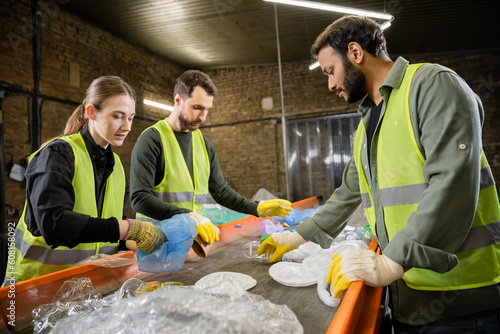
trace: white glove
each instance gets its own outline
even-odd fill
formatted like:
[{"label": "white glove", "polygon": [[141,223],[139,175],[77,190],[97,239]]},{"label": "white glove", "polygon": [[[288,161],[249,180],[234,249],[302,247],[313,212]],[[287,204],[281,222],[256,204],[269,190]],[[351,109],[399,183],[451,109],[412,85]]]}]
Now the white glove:
[{"label": "white glove", "polygon": [[200,236],[204,242],[208,244],[212,244],[214,242],[219,240],[219,236],[220,230],[214,225],[213,225],[209,219],[195,212],[190,212],[189,216],[192,220],[196,222],[197,226],[197,231]]},{"label": "white glove", "polygon": [[341,272],[349,281],[362,281],[369,286],[375,287],[386,286],[399,279],[403,276],[404,272],[403,267],[386,256],[384,255],[377,256],[375,252],[371,250],[356,250],[350,249],[341,252]]}]

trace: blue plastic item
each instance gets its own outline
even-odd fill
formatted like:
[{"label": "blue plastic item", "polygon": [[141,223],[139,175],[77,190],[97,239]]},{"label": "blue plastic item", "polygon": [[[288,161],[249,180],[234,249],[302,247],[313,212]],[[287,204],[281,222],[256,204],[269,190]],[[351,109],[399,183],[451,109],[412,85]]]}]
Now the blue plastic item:
[{"label": "blue plastic item", "polygon": [[157,226],[165,233],[167,240],[156,250],[150,254],[138,249],[137,256],[138,267],[141,271],[155,273],[170,272],[180,270],[186,259],[189,250],[193,244],[193,240],[197,234],[197,229],[196,224],[189,216],[189,214],[178,214],[169,219],[164,220],[159,222]]},{"label": "blue plastic item", "polygon": [[312,217],[315,213],[319,211],[322,206],[319,207],[315,209],[306,209],[302,211],[300,211],[296,209],[292,209],[291,213],[286,217],[285,218],[276,216],[275,219],[278,222],[285,222],[290,226],[294,226],[297,224],[299,224],[305,220]]}]

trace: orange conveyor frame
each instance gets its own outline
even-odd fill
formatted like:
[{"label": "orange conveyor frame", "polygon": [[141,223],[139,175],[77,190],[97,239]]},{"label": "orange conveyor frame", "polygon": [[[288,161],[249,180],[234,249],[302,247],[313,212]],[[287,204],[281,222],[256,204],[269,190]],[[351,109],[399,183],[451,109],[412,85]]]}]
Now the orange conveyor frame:
[{"label": "orange conveyor frame", "polygon": [[[54,296],[65,281],[75,277],[86,277],[90,278],[96,290],[103,295],[116,290],[128,279],[133,277],[144,279],[155,274],[140,271],[136,262],[132,264],[115,268],[101,267],[93,265],[80,265],[18,283],[12,286],[6,286],[0,289],[0,333],[8,333],[9,308],[13,299],[15,302],[15,318],[16,330],[22,330],[32,326],[32,310],[41,305],[51,303]],[[365,285],[361,282],[353,282],[346,294],[327,332],[328,334],[339,333],[377,333],[379,328],[383,310],[382,299],[382,288],[372,288]],[[262,218],[251,216],[220,225],[220,240],[212,249],[216,248],[256,232]],[[312,208],[319,203],[317,197],[312,197],[307,199],[293,203],[292,207],[299,210]],[[129,259],[135,258],[135,254],[131,250],[113,255],[119,257]],[[369,249],[375,250],[377,246],[374,239]],[[191,250],[188,256],[188,260],[196,256]]]}]

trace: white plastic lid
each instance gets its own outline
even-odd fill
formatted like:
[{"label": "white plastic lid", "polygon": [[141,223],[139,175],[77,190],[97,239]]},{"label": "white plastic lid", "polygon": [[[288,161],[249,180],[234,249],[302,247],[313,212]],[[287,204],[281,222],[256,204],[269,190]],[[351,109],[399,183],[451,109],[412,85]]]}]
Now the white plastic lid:
[{"label": "white plastic lid", "polygon": [[317,283],[318,278],[317,273],[307,270],[301,263],[289,262],[278,262],[269,268],[269,273],[272,278],[276,281],[284,285],[294,287],[298,287],[309,286]]}]

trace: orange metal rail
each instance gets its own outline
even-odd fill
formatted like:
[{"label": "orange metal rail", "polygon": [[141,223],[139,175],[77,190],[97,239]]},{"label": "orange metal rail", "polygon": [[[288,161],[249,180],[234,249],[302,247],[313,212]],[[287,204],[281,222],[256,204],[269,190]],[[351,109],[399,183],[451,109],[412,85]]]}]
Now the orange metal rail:
[{"label": "orange metal rail", "polygon": [[[379,332],[383,309],[382,299],[383,287],[369,287],[359,280],[352,283],[347,291],[326,334],[350,334],[355,333],[370,334]],[[381,254],[377,248],[377,244],[375,238],[371,242],[369,249],[373,250],[377,250],[377,254]]]}]

